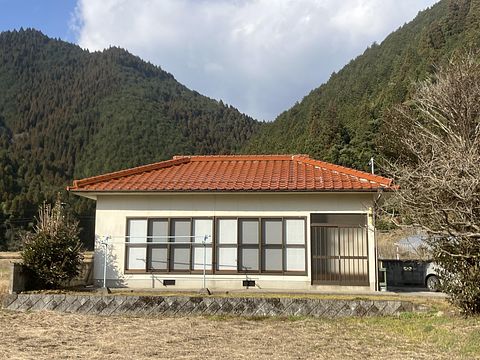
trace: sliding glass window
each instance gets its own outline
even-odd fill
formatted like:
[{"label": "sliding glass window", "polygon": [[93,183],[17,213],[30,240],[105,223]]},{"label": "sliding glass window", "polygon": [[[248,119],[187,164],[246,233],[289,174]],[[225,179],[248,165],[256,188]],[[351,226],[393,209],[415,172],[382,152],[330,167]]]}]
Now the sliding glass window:
[{"label": "sliding glass window", "polygon": [[218,219],[217,224],[216,253],[216,259],[217,261],[216,270],[221,271],[232,271],[236,272],[238,267],[237,256],[238,252],[237,229],[237,219]]},{"label": "sliding glass window", "polygon": [[[212,270],[212,245],[211,245],[213,237],[213,219],[193,219],[193,231],[194,239],[193,237],[192,265],[192,270],[203,270],[204,259],[206,265],[205,270]],[[203,246],[204,241],[210,245]]]},{"label": "sliding glass window", "polygon": [[260,260],[259,257],[259,242],[260,238],[259,229],[259,219],[239,219],[239,245],[240,265],[239,272],[258,272]]},{"label": "sliding glass window", "polygon": [[152,246],[148,246],[148,270],[153,270],[166,271],[168,268],[168,258],[169,226],[168,219],[149,219],[149,242],[152,242]]},{"label": "sliding glass window", "polygon": [[[140,272],[193,272],[203,270],[205,261],[205,270],[212,270],[212,249],[213,219],[167,218],[153,218],[151,219],[127,219],[126,254],[125,267],[127,271]],[[203,244],[205,239],[208,245]]]},{"label": "sliding glass window", "polygon": [[285,219],[284,227],[285,229],[285,250],[284,254],[285,270],[286,272],[295,271],[305,271],[305,261],[306,257],[305,244],[305,219]]},{"label": "sliding glass window", "polygon": [[267,272],[283,272],[283,219],[264,219],[262,222],[262,232],[263,242],[262,246],[263,254],[262,258],[263,262],[262,271]]},{"label": "sliding glass window", "polygon": [[147,240],[147,224],[148,224],[146,219],[130,219],[127,225],[127,230],[128,234],[127,237],[128,245],[126,249],[126,268],[130,270],[145,270],[146,266],[147,248],[146,244]]},{"label": "sliding glass window", "polygon": [[217,223],[216,251],[217,261],[216,270],[222,272],[280,274],[300,274],[306,273],[306,243],[305,218],[240,218],[236,219],[218,218]]},{"label": "sliding glass window", "polygon": [[210,218],[157,218],[143,219],[127,219],[126,251],[125,270],[132,272],[189,272],[196,273],[206,270],[210,272],[227,273],[302,274],[306,273],[306,243],[305,218],[217,218],[215,225],[216,229],[214,234],[214,220]]}]

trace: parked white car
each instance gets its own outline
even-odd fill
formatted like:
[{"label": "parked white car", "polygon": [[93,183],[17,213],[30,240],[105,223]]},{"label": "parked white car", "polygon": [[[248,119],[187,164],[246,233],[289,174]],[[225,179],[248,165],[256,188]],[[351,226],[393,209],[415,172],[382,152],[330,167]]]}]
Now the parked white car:
[{"label": "parked white car", "polygon": [[439,291],[440,283],[440,281],[438,273],[438,265],[432,262],[431,262],[427,264],[427,265],[425,273],[425,285],[428,290],[434,292]]}]

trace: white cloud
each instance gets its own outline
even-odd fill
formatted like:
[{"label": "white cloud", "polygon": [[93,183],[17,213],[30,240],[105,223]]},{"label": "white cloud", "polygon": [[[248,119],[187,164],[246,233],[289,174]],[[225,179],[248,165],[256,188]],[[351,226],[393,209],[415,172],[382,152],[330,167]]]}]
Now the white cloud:
[{"label": "white cloud", "polygon": [[332,72],[338,70],[350,59],[360,53],[374,41],[379,42],[389,33],[413,18],[418,11],[433,4],[436,0],[246,0],[79,0],[74,25],[78,32],[78,43],[83,47],[93,50],[100,50],[112,45],[120,46],[170,72],[183,84],[208,96],[220,99],[259,119],[270,120],[326,80]]}]

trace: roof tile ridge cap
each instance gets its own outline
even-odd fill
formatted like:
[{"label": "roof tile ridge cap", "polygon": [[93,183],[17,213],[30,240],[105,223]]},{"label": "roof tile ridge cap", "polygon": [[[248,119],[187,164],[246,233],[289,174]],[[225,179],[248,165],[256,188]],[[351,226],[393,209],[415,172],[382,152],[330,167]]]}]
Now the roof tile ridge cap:
[{"label": "roof tile ridge cap", "polygon": [[81,186],[88,185],[103,181],[111,180],[126,176],[135,175],[142,172],[151,171],[190,162],[190,156],[185,156],[183,157],[175,157],[169,160],[144,165],[132,168],[120,170],[118,171],[100,175],[73,181],[73,187],[69,187],[70,190],[74,190]]},{"label": "roof tile ridge cap", "polygon": [[228,155],[194,155],[190,156],[190,161],[246,161],[279,160],[290,160],[292,155],[272,154],[230,154]]},{"label": "roof tile ridge cap", "polygon": [[[186,158],[190,159],[195,155],[174,155],[173,154],[172,159],[166,160],[160,162],[156,162],[159,163],[168,161],[184,159]],[[150,165],[156,164],[157,163],[154,163]]]},{"label": "roof tile ridge cap", "polygon": [[290,155],[292,161],[293,160],[300,160],[304,159],[313,160],[308,154],[292,154],[294,155]]},{"label": "roof tile ridge cap", "polygon": [[330,170],[341,172],[345,174],[365,178],[365,179],[379,183],[386,184],[387,186],[391,186],[393,179],[388,178],[362,171],[354,169],[339,165],[334,164],[319,160],[297,156],[298,161],[301,161],[314,166],[321,166],[326,168]]}]

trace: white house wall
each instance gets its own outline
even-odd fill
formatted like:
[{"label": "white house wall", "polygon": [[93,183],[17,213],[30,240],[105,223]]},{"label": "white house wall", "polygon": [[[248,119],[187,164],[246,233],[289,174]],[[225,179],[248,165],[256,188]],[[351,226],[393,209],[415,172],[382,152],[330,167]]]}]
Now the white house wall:
[{"label": "white house wall", "polygon": [[[375,290],[376,282],[376,264],[374,231],[372,216],[373,195],[368,193],[362,194],[343,193],[329,194],[296,193],[284,194],[264,194],[244,193],[242,194],[160,194],[132,195],[97,195],[96,216],[96,238],[94,279],[100,283],[103,278],[103,246],[99,242],[109,235],[109,258],[107,272],[107,286],[120,285],[135,288],[163,288],[162,281],[166,279],[176,279],[176,284],[172,289],[197,289],[202,287],[202,275],[173,273],[167,274],[124,274],[125,252],[124,240],[125,241],[127,218],[134,217],[255,217],[305,217],[307,229],[306,234],[307,268],[308,276],[282,275],[248,275],[248,278],[256,281],[256,286],[263,289],[280,290],[304,290],[323,289],[321,286],[311,285],[310,213],[361,213],[368,214],[369,287],[353,287],[358,290]],[[207,275],[207,287],[211,289],[242,289],[242,280],[246,279],[244,274],[232,275],[216,275]],[[336,287],[336,289],[346,289],[346,287]]]}]

